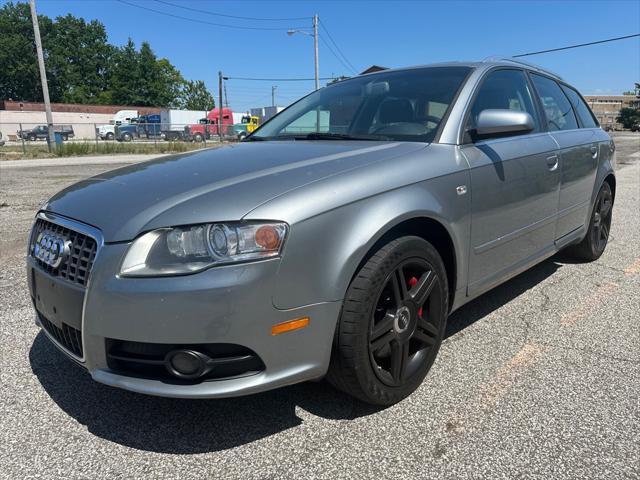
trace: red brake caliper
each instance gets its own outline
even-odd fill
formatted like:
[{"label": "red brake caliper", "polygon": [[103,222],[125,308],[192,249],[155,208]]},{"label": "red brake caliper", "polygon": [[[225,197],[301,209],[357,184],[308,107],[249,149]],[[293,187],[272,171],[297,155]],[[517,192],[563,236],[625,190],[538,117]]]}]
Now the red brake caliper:
[{"label": "red brake caliper", "polygon": [[[410,278],[409,283],[409,287],[412,288],[418,283],[418,279],[414,276]],[[419,317],[422,318],[423,313],[423,309],[424,308],[420,307],[418,313]]]}]

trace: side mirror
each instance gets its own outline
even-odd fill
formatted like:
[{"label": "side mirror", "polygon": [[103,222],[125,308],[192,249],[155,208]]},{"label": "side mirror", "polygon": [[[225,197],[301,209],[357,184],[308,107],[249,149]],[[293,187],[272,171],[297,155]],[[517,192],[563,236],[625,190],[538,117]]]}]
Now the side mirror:
[{"label": "side mirror", "polygon": [[485,109],[479,114],[475,131],[475,136],[479,138],[484,138],[498,136],[504,136],[530,132],[536,127],[533,118],[529,113],[505,109]]}]

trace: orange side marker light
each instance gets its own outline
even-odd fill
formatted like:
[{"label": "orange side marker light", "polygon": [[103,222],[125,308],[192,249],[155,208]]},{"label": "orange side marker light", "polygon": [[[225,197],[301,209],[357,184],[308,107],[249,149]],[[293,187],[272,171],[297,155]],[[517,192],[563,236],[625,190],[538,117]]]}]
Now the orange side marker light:
[{"label": "orange side marker light", "polygon": [[276,324],[272,326],[271,333],[272,335],[276,335],[287,332],[304,328],[308,326],[310,321],[309,317],[304,317],[296,319]]}]

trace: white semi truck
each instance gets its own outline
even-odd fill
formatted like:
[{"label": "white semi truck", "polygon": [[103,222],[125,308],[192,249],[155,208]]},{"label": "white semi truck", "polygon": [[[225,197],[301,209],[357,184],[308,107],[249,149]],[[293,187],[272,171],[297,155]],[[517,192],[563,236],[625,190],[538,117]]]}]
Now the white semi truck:
[{"label": "white semi truck", "polygon": [[182,140],[185,127],[186,126],[198,123],[200,119],[207,116],[207,111],[184,110],[170,109],[162,109],[160,113],[161,132],[164,139],[169,141]]},{"label": "white semi truck", "polygon": [[115,126],[118,125],[131,123],[131,120],[138,117],[138,110],[120,110],[114,115],[109,124],[101,125],[96,128],[96,133],[101,140],[113,140],[115,137]]}]

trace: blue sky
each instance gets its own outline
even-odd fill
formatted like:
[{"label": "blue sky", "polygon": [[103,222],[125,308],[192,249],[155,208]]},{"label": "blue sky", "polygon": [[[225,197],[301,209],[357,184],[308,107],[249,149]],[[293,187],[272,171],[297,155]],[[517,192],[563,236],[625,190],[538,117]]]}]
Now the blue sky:
[{"label": "blue sky", "polygon": [[[137,43],[148,40],[158,56],[166,57],[189,79],[204,79],[209,87],[215,87],[218,69],[229,76],[264,77],[313,77],[313,39],[303,35],[287,36],[286,29],[292,27],[311,27],[311,19],[284,21],[240,20],[190,11],[180,6],[230,15],[264,18],[310,17],[316,13],[348,60],[359,70],[375,64],[393,67],[453,60],[476,60],[491,56],[504,56],[631,34],[640,32],[640,1],[391,1],[358,0],[346,1],[281,1],[165,0],[179,6],[173,7],[155,0],[125,0],[141,6],[207,22],[256,27],[282,28],[282,30],[240,30],[190,22],[147,11],[112,0],[37,0],[38,11],[53,17],[69,13],[104,23],[112,44],[123,44],[129,36]],[[555,71],[586,94],[601,93],[619,94],[640,80],[640,37],[622,41],[530,57],[526,59]],[[227,84],[229,102],[234,109],[243,110],[251,106],[270,104],[271,84],[278,84],[277,100],[284,105],[313,88],[313,82],[255,82],[230,80]],[[320,41],[320,76],[352,74],[330,51],[325,43]],[[324,30],[320,28],[320,36],[334,48]]]}]

